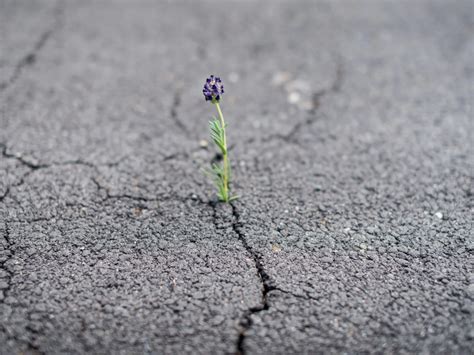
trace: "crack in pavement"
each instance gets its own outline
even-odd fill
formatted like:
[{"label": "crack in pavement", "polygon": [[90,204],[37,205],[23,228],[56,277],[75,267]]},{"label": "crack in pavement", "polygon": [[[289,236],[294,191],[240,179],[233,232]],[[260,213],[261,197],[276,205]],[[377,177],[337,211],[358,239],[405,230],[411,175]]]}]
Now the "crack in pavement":
[{"label": "crack in pavement", "polygon": [[154,202],[156,203],[162,201],[174,200],[179,201],[183,203],[190,201],[194,201],[200,204],[208,206],[212,206],[210,202],[206,202],[199,198],[197,195],[191,194],[185,197],[177,195],[171,194],[166,194],[156,195],[153,197],[138,196],[126,193],[116,194],[111,194],[109,189],[101,184],[96,177],[92,177],[91,180],[96,186],[99,191],[104,191],[106,196],[102,199],[102,203],[103,202],[110,199],[114,199],[118,200],[127,199],[140,202]]},{"label": "crack in pavement", "polygon": [[80,165],[89,167],[97,170],[97,168],[102,166],[111,167],[117,166],[121,162],[127,157],[123,157],[118,160],[114,162],[102,164],[98,165],[80,158],[71,160],[67,160],[60,162],[55,162],[47,164],[45,163],[35,163],[27,160],[20,154],[8,153],[6,143],[0,143],[2,150],[1,154],[6,158],[10,159],[14,159],[18,161],[23,165],[33,170],[45,169],[58,166],[75,165]]},{"label": "crack in pavement", "polygon": [[[0,143],[0,147],[2,147],[2,154],[5,158],[10,159],[14,159],[18,161],[23,165],[33,170],[45,169],[57,166],[74,165],[81,165],[96,169],[98,166],[90,162],[82,160],[83,159],[68,160],[61,162],[55,162],[48,164],[35,163],[27,160],[20,155],[22,154],[13,154],[7,152],[7,145],[4,143]],[[115,166],[120,163],[123,159],[118,160],[120,161],[98,165],[100,166]]]},{"label": "crack in pavement", "polygon": [[[296,123],[288,133],[284,134],[273,134],[266,137],[262,138],[262,142],[268,142],[275,139],[282,140],[289,143],[300,145],[300,142],[295,138],[302,128],[310,126],[316,121],[318,111],[324,97],[330,94],[335,94],[341,91],[345,75],[344,66],[341,58],[337,58],[337,62],[335,76],[333,81],[328,88],[322,89],[313,93],[312,98],[312,103],[311,107],[308,111],[308,117],[304,120]],[[245,143],[252,143],[256,138],[251,138]]]},{"label": "crack in pavement", "polygon": [[261,283],[261,288],[262,292],[260,305],[248,309],[240,321],[239,324],[241,328],[239,334],[236,345],[236,350],[235,354],[241,355],[245,354],[244,344],[246,333],[253,324],[251,317],[252,315],[269,309],[268,299],[268,295],[271,291],[277,289],[272,285],[270,277],[263,266],[262,257],[249,244],[244,234],[241,229],[241,221],[240,214],[235,204],[231,203],[233,221],[232,224],[232,228],[245,249],[253,260]]},{"label": "crack in pavement", "polygon": [[[256,271],[261,284],[261,300],[259,305],[249,308],[240,319],[238,324],[240,328],[236,342],[235,355],[245,355],[244,344],[247,332],[253,324],[252,315],[268,310],[270,307],[268,300],[269,294],[272,292],[277,291],[299,298],[307,300],[312,299],[316,299],[309,296],[299,295],[275,286],[269,275],[265,269],[262,256],[251,247],[241,229],[242,224],[240,214],[235,204],[230,202],[231,212],[231,227],[233,231],[249,256],[253,260]],[[219,201],[200,201],[212,208],[213,212],[212,218],[216,231],[223,228],[218,222],[222,221],[222,217],[218,217],[217,208]]]},{"label": "crack in pavement", "polygon": [[[232,228],[235,233],[247,252],[253,260],[261,283],[261,301],[259,305],[249,308],[242,317],[239,323],[240,329],[238,338],[236,342],[236,348],[235,355],[245,355],[245,350],[244,345],[247,333],[253,324],[252,316],[263,311],[267,311],[270,307],[269,301],[268,301],[270,293],[277,291],[300,299],[317,301],[319,299],[306,294],[307,295],[296,294],[292,292],[276,286],[264,266],[263,259],[261,255],[250,246],[244,233],[241,229],[242,226],[241,217],[235,203],[230,203],[232,210],[232,216],[233,220],[232,224]],[[213,207],[215,210],[215,203]]]},{"label": "crack in pavement", "polygon": [[[235,355],[244,355],[245,353],[244,345],[247,333],[253,324],[252,316],[263,311],[267,311],[270,307],[268,299],[271,292],[278,291],[296,298],[299,298],[307,300],[317,300],[317,298],[312,297],[308,294],[304,295],[294,293],[276,286],[265,268],[262,255],[258,252],[249,244],[244,232],[241,229],[243,224],[240,213],[235,203],[230,203],[232,214],[232,229],[237,236],[243,247],[253,260],[255,268],[261,284],[261,301],[259,305],[249,308],[240,319],[239,323],[240,329],[236,343],[236,348]],[[216,205],[217,207],[217,202],[211,202],[208,203],[214,210],[213,216],[216,229],[218,229],[217,218],[218,220]]]},{"label": "crack in pavement", "polygon": [[[245,354],[244,343],[247,331],[252,325],[252,321],[251,316],[256,313],[267,310],[269,308],[268,299],[268,294],[272,291],[280,289],[272,285],[270,277],[264,268],[262,258],[249,244],[244,234],[241,230],[241,219],[237,208],[234,203],[230,203],[231,211],[231,222],[230,222],[232,230],[235,234],[247,253],[251,258],[253,260],[256,271],[261,284],[261,300],[259,305],[252,307],[245,311],[238,324],[240,328],[236,342],[236,349],[234,354],[239,355]],[[205,201],[201,201],[211,207],[213,211],[212,218],[216,231],[223,228],[218,222],[223,220],[223,217],[218,216],[218,212],[217,207],[220,202],[211,200],[206,203]]]},{"label": "crack in pavement", "polygon": [[[3,304],[7,298],[9,293],[11,289],[11,282],[13,275],[13,273],[6,265],[12,258],[14,254],[12,247],[12,243],[10,237],[10,228],[7,221],[4,221],[4,227],[5,229],[3,239],[5,243],[2,246],[2,256],[4,260],[0,262],[0,271],[3,271],[6,276],[0,280],[6,283],[5,287],[2,286],[2,289],[0,289],[0,304]],[[0,322],[0,328],[3,333],[7,335],[7,338],[11,339],[12,338],[7,330],[6,325]]]},{"label": "crack in pavement", "polygon": [[9,292],[11,287],[11,280],[13,273],[4,265],[12,258],[14,254],[11,249],[12,243],[10,237],[10,231],[8,223],[5,220],[4,224],[5,230],[4,238],[3,238],[6,243],[6,248],[1,248],[7,251],[5,259],[0,264],[0,270],[3,270],[7,275],[6,280],[7,286],[2,290],[0,290],[0,302],[3,303]]},{"label": "crack in pavement", "polygon": [[27,177],[35,171],[60,166],[74,165],[85,166],[92,169],[97,173],[99,173],[99,167],[115,167],[122,161],[127,157],[123,157],[118,160],[114,162],[103,164],[98,165],[81,159],[68,160],[61,162],[54,162],[49,164],[41,163],[34,163],[25,159],[19,154],[13,154],[7,152],[7,143],[0,143],[1,154],[4,158],[17,160],[21,164],[31,170],[22,175],[18,182],[6,187],[4,194],[0,196],[0,203],[10,194],[12,187],[18,187],[24,184]]},{"label": "crack in pavement", "polygon": [[40,34],[38,39],[31,50],[24,55],[16,64],[10,77],[3,82],[0,83],[0,94],[7,89],[17,81],[20,77],[25,68],[34,65],[37,59],[38,55],[45,46],[54,33],[57,31],[61,24],[60,18],[62,14],[61,2],[57,2],[54,10],[53,11],[53,22],[52,26]]},{"label": "crack in pavement", "polygon": [[182,131],[185,135],[186,137],[191,138],[192,134],[188,128],[179,117],[178,112],[178,108],[181,103],[181,92],[178,88],[174,93],[172,105],[170,111],[170,116],[175,124],[179,131]]},{"label": "crack in pavement", "polygon": [[[10,226],[6,220],[4,223],[5,230],[4,239],[6,245],[2,249],[2,251],[7,252],[2,254],[6,259],[0,262],[0,270],[4,272],[7,275],[1,279],[1,281],[5,280],[6,286],[0,289],[0,303],[4,303],[7,298],[12,286],[13,271],[6,265],[14,256],[15,252],[12,247],[13,243],[10,237]],[[33,354],[45,354],[44,352],[40,351],[38,346],[32,343],[35,339],[33,336],[33,339],[24,340],[28,349]],[[0,328],[7,337],[16,341],[20,343],[20,340],[14,336],[9,335],[9,333],[4,324],[0,324]],[[39,333],[32,329],[27,327],[27,330],[34,335]]]},{"label": "crack in pavement", "polygon": [[[54,162],[49,164],[43,163],[35,163],[26,159],[20,154],[8,153],[7,143],[0,143],[1,153],[2,156],[8,159],[14,159],[30,170],[21,177],[20,181],[7,187],[3,195],[0,196],[0,202],[4,200],[10,193],[12,187],[18,187],[25,183],[25,179],[34,171],[60,166],[75,165],[85,166],[92,169],[99,175],[99,167],[116,167],[127,157],[125,156],[114,162],[102,164],[97,164],[81,159],[68,160],[61,162]],[[106,196],[102,201],[109,199],[128,199],[143,202],[154,202],[170,200],[172,199],[184,202],[192,200],[204,204],[209,205],[209,203],[203,201],[193,194],[186,197],[171,194],[156,196],[151,198],[142,196],[138,196],[125,193],[115,195],[110,193],[109,189],[105,187],[98,181],[97,177],[93,176],[91,179],[99,191],[105,191]],[[177,158],[180,156],[187,157],[195,151],[203,149],[200,147],[190,152],[179,152],[169,156],[164,157],[162,161],[172,160]]]},{"label": "crack in pavement", "polygon": [[137,201],[142,202],[158,202],[159,198],[156,197],[150,198],[142,196],[137,196],[125,193],[115,195],[110,193],[110,190],[101,184],[96,177],[92,177],[91,180],[96,186],[99,192],[100,191],[104,191],[105,193],[105,198],[101,200],[103,202],[109,199],[128,199]]}]

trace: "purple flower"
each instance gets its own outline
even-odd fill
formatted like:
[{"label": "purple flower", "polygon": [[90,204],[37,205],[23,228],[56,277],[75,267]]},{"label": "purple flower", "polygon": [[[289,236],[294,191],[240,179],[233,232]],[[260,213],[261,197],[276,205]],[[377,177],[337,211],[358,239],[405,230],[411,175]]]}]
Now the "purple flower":
[{"label": "purple flower", "polygon": [[224,87],[219,77],[214,77],[214,75],[211,75],[210,77],[206,79],[206,83],[204,84],[203,93],[207,102],[208,101],[210,100],[214,102],[220,100],[220,96],[224,93]]}]

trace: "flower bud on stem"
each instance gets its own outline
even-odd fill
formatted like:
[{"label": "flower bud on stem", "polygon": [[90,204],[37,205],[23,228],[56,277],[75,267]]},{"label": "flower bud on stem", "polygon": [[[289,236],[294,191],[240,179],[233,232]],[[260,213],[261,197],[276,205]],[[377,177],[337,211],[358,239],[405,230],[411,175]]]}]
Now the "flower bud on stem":
[{"label": "flower bud on stem", "polygon": [[218,115],[218,119],[213,119],[209,124],[212,139],[222,154],[222,166],[219,164],[213,164],[210,171],[210,175],[212,176],[218,191],[217,193],[219,198],[222,202],[229,202],[239,197],[235,196],[231,196],[230,193],[230,165],[228,155],[226,132],[226,125],[219,102],[224,92],[224,88],[220,78],[212,75],[206,80],[203,90],[206,101],[211,101],[216,107]]}]

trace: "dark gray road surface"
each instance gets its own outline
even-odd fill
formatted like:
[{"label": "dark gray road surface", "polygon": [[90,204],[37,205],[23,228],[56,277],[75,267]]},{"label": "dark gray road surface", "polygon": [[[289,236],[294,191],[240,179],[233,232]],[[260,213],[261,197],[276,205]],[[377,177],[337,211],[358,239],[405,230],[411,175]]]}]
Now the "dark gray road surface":
[{"label": "dark gray road surface", "polygon": [[[472,1],[270,1],[34,1],[0,0],[0,354],[325,354],[358,353],[469,354],[474,346],[473,305],[474,290],[472,220],[472,133],[474,13]],[[213,188],[201,172],[216,157],[213,149],[205,146],[208,119],[215,112],[200,94],[204,78],[211,73],[222,75],[227,91],[222,106],[227,117],[236,192],[242,197],[231,206],[215,205]]]}]

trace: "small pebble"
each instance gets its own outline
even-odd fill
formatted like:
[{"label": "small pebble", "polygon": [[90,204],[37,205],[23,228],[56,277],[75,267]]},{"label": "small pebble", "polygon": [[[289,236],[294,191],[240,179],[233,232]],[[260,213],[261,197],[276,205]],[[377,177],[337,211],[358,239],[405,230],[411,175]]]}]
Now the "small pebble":
[{"label": "small pebble", "polygon": [[291,92],[288,96],[288,102],[292,104],[294,104],[298,103],[301,99],[301,95],[297,92]]},{"label": "small pebble", "polygon": [[436,214],[435,212],[435,216],[439,219],[442,219],[443,218],[443,214],[441,212],[437,212]]},{"label": "small pebble", "polygon": [[275,252],[276,253],[281,251],[282,249],[280,248],[282,247],[277,244],[273,244],[272,247],[272,252]]}]

